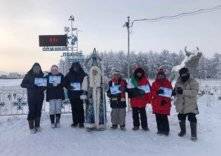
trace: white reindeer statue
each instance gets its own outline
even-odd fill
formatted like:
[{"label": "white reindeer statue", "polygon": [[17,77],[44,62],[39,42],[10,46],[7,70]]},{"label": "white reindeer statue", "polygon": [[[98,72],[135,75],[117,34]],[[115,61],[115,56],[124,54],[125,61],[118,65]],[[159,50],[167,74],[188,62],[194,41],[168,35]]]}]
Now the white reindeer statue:
[{"label": "white reindeer statue", "polygon": [[198,47],[196,47],[196,50],[188,51],[186,46],[184,50],[185,51],[185,55],[186,55],[184,59],[181,63],[180,65],[175,66],[172,68],[170,80],[173,81],[175,79],[177,79],[179,70],[184,67],[187,67],[189,70],[192,76],[194,76],[194,74],[198,66],[200,58],[201,58],[202,54],[202,51],[201,53]]}]

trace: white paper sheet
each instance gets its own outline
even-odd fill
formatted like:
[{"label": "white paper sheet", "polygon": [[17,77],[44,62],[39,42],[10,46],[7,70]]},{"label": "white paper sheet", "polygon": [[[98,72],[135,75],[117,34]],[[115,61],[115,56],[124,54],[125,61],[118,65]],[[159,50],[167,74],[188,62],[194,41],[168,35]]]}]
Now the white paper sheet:
[{"label": "white paper sheet", "polygon": [[42,87],[46,87],[47,85],[47,79],[45,78],[35,78],[34,83],[36,86]]},{"label": "white paper sheet", "polygon": [[150,86],[148,85],[141,85],[143,86],[138,86],[138,88],[142,90],[146,93],[150,93]]},{"label": "white paper sheet", "polygon": [[110,87],[111,94],[113,94],[113,95],[121,93],[120,89],[120,85],[114,85]]},{"label": "white paper sheet", "polygon": [[61,83],[61,76],[49,76],[49,83],[50,83],[57,86],[58,85]]},{"label": "white paper sheet", "polygon": [[76,91],[80,91],[81,89],[81,84],[78,82],[73,82],[72,84],[71,82],[72,90]]},{"label": "white paper sheet", "polygon": [[161,89],[165,92],[162,94],[158,94],[161,96],[171,98],[172,94],[172,89],[170,88],[160,87],[160,89]]}]

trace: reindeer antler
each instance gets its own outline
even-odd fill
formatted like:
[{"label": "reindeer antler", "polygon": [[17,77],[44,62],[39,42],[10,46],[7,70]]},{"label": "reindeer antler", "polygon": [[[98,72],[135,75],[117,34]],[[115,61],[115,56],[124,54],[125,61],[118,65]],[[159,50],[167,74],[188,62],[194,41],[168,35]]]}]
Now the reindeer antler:
[{"label": "reindeer antler", "polygon": [[187,50],[187,46],[185,46],[184,50],[186,54],[186,56],[190,56],[191,54],[191,52]]}]

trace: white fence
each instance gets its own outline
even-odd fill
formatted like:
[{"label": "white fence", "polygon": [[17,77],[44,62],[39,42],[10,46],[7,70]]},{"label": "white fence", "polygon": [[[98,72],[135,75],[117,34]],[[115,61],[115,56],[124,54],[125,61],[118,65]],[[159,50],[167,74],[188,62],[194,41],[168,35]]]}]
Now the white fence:
[{"label": "white fence", "polygon": [[[8,82],[0,82],[0,84],[5,84],[0,87],[0,116],[4,116],[9,115],[7,116],[14,115],[24,115],[28,113],[28,105],[27,100],[26,89],[22,89],[19,85],[20,84],[20,80],[16,83],[14,79],[12,84],[11,82],[11,86],[6,84]],[[217,98],[221,100],[221,80],[200,80],[200,86],[199,97],[201,97],[205,95],[210,95],[208,101],[208,103],[214,101],[212,100],[217,100]],[[71,111],[69,100],[68,99],[63,102],[62,109],[62,113],[70,113]],[[44,100],[42,112],[48,112],[49,108],[47,107],[49,106],[47,102],[45,101]],[[107,111],[111,110],[110,109],[109,101],[106,97],[106,101]]]},{"label": "white fence", "polygon": [[[24,115],[28,113],[28,107],[27,98],[26,89],[22,89],[21,87],[17,86],[2,86],[4,87],[0,87],[0,116],[13,115]],[[65,99],[62,105],[62,113],[70,113],[71,111],[71,110],[68,98],[66,101]],[[42,111],[44,112],[48,112],[49,108],[48,107],[48,103],[45,101],[44,100]]]}]

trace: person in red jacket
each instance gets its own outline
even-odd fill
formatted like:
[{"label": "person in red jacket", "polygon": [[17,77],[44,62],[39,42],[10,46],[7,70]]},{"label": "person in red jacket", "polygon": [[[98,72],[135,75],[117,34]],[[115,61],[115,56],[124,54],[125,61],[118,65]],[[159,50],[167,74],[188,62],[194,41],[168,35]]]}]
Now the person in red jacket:
[{"label": "person in red jacket", "polygon": [[170,115],[171,105],[172,87],[171,83],[166,77],[165,71],[163,69],[159,69],[155,80],[152,85],[151,93],[152,99],[152,105],[153,113],[154,113],[156,117],[157,127],[158,131],[157,134],[169,135],[169,126],[168,115]]},{"label": "person in red jacket", "polygon": [[148,131],[148,126],[146,112],[145,108],[147,103],[150,103],[150,97],[151,99],[150,92],[150,84],[148,78],[145,73],[145,71],[141,68],[137,68],[134,72],[129,82],[128,87],[128,96],[129,96],[132,109],[133,123],[133,130],[138,130],[141,122],[141,126],[143,130]]}]

